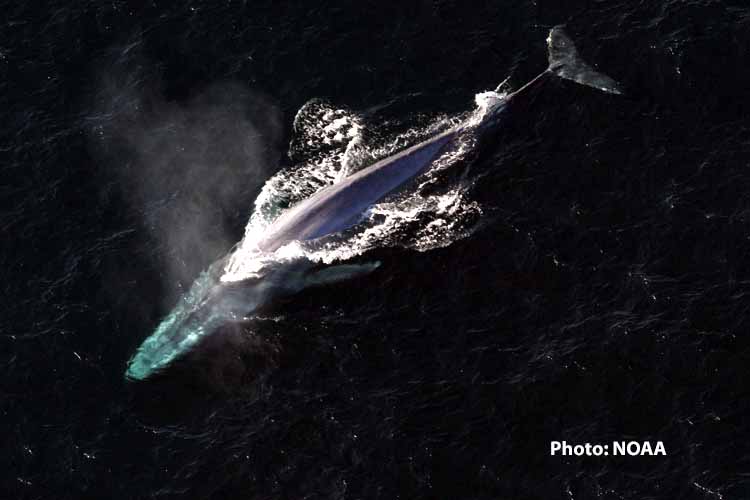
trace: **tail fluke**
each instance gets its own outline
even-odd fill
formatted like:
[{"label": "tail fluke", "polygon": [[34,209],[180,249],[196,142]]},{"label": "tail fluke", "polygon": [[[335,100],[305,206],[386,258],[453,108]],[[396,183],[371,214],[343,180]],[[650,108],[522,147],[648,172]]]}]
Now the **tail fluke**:
[{"label": "tail fluke", "polygon": [[547,39],[548,47],[549,71],[560,77],[610,93],[617,94],[623,94],[620,85],[607,75],[597,72],[581,59],[574,44],[561,27],[552,28]]}]

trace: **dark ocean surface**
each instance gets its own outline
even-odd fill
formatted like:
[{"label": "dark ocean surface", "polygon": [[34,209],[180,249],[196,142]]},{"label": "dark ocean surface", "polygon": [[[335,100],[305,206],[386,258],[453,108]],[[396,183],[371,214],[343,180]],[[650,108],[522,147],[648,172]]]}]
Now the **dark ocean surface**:
[{"label": "dark ocean surface", "polygon": [[[750,499],[750,205],[750,8],[745,1],[499,1],[489,2],[231,2],[4,2],[0,19],[0,437],[0,499],[589,499]],[[399,134],[471,112],[475,95],[505,80],[515,89],[546,68],[546,32],[563,22],[586,60],[624,85],[625,96],[612,96],[565,81],[550,81],[473,154],[451,166],[430,190],[464,182],[466,203],[482,208],[462,237],[429,249],[400,244],[412,229],[346,261],[382,264],[367,276],[304,291],[266,305],[248,324],[231,325],[197,353],[149,383],[125,382],[126,361],[204,269],[240,241],[260,190],[272,173],[314,160],[319,151],[299,146],[294,114],[313,97],[363,116],[369,144],[387,148]],[[664,441],[667,457],[550,457],[550,441],[608,443],[614,440]]]}]

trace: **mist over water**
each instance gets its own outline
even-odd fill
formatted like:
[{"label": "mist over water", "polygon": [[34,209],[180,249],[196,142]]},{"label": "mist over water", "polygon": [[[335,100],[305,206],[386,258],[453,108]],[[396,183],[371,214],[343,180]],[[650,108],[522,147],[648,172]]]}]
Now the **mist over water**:
[{"label": "mist over water", "polygon": [[161,248],[164,280],[188,285],[207,263],[215,260],[234,244],[236,229],[232,225],[241,207],[250,205],[248,201],[278,165],[281,151],[280,137],[282,124],[280,112],[268,98],[240,83],[229,81],[210,84],[183,102],[169,101],[162,94],[158,73],[142,69],[150,63],[137,59],[111,62],[98,73],[98,89],[94,97],[93,111],[88,118],[90,145],[99,166],[112,181]]}]

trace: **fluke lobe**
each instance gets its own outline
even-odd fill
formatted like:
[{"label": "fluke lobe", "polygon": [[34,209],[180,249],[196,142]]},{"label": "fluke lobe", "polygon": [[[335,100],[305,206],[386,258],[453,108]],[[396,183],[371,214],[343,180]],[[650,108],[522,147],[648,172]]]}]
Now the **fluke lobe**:
[{"label": "fluke lobe", "polygon": [[[356,224],[367,209],[424,171],[442,154],[455,146],[456,139],[463,131],[484,130],[498,124],[506,107],[526,95],[546,78],[555,76],[612,93],[621,94],[618,84],[606,75],[596,72],[580,58],[573,43],[559,26],[551,30],[547,39],[549,60],[548,68],[517,91],[497,100],[479,120],[475,118],[379,161],[320,191],[289,209],[270,225],[257,244],[261,251],[270,253],[292,241],[311,240],[342,231]],[[343,280],[371,271],[375,265],[340,265],[313,272],[304,263],[280,264],[260,278],[250,281],[225,283],[219,280],[224,258],[201,275],[172,311],[140,346],[128,364],[126,379],[143,380],[160,371],[188,352],[202,340],[228,321],[239,321],[257,308],[278,297],[295,293],[309,286]]]}]

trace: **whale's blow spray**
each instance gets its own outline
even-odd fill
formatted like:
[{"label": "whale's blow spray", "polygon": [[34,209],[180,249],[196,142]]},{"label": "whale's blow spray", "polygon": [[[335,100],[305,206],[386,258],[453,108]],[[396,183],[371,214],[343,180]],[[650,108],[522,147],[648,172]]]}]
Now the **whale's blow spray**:
[{"label": "whale's blow spray", "polygon": [[237,82],[217,82],[188,98],[175,101],[166,97],[163,83],[153,65],[138,54],[138,44],[123,50],[113,50],[97,78],[97,89],[87,121],[90,148],[108,181],[128,203],[158,246],[158,254],[162,260],[162,274],[169,290],[175,282],[188,285],[200,270],[223,254],[236,240],[237,225],[243,218],[237,207],[248,207],[248,201],[278,164],[281,114],[265,97]]}]

